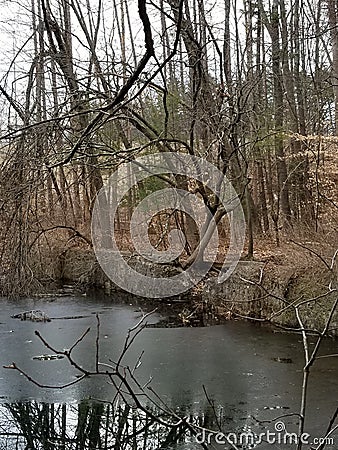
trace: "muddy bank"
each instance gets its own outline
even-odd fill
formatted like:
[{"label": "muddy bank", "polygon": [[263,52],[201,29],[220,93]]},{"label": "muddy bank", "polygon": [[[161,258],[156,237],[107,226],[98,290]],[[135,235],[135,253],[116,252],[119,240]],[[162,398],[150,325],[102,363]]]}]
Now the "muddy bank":
[{"label": "muddy bank", "polygon": [[[295,308],[297,306],[304,328],[321,332],[324,328],[337,296],[333,281],[334,275],[325,269],[302,267],[293,267],[267,262],[247,262],[239,264],[235,272],[226,282],[219,284],[212,278],[207,280],[203,294],[205,300],[214,304],[221,311],[221,315],[229,318],[251,318],[263,323],[270,322],[278,326],[297,328],[300,327]],[[336,310],[333,316],[328,333],[333,336],[338,336],[338,315]]]},{"label": "muddy bank", "polygon": [[[336,297],[335,284],[336,275],[327,269],[306,259],[302,259],[303,264],[293,265],[286,259],[273,258],[263,261],[240,261],[234,273],[225,281],[219,284],[217,271],[213,271],[194,289],[183,296],[156,301],[147,302],[153,306],[158,303],[172,309],[173,323],[190,326],[205,325],[235,318],[254,319],[260,322],[268,321],[286,327],[299,328],[294,306],[299,305],[299,312],[305,328],[313,330],[322,330],[330,313],[334,301]],[[101,269],[91,250],[70,249],[62,258],[59,264],[60,270],[60,279],[87,287],[91,286],[103,288],[108,295],[120,291],[107,277]],[[179,270],[171,266],[148,264],[146,271],[159,276],[172,276]],[[338,316],[337,311],[333,316],[329,331],[330,335],[338,336]],[[129,258],[129,263],[137,267],[141,262]],[[332,292],[328,292],[330,283]]]}]

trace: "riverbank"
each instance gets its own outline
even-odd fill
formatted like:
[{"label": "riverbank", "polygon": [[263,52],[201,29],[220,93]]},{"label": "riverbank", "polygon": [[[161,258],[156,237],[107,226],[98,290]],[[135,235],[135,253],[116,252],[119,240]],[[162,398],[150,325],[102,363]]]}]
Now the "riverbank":
[{"label": "riverbank", "polygon": [[[309,249],[303,248],[291,241],[282,247],[269,252],[265,251],[255,255],[255,261],[240,261],[234,273],[225,281],[219,284],[217,270],[211,271],[205,279],[189,292],[183,296],[159,300],[144,300],[144,304],[157,305],[171,310],[170,317],[174,325],[202,326],[232,319],[252,320],[261,323],[271,323],[278,327],[299,329],[302,322],[304,329],[319,333],[325,328],[337,295],[337,265],[332,258],[333,254],[328,247],[325,257],[308,243]],[[108,296],[120,291],[106,276],[99,265],[92,250],[74,247],[62,254],[58,263],[59,278],[68,283],[74,283],[85,288],[94,287],[104,289]],[[171,266],[149,264],[148,269],[158,276],[172,276],[178,269]],[[338,336],[338,314],[334,311],[327,334],[333,336]],[[130,264],[139,264],[138,258],[127,257]]]}]

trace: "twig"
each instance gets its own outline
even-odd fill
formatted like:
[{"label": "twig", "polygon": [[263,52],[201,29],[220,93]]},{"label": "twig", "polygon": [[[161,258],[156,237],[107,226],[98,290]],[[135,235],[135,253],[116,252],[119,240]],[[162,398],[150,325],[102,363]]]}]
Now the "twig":
[{"label": "twig", "polygon": [[96,347],[95,362],[96,372],[99,372],[99,346],[100,328],[100,320],[99,315],[100,314],[96,313],[97,326],[96,341]]},{"label": "twig", "polygon": [[290,242],[294,243],[294,244],[299,246],[302,248],[307,250],[311,253],[318,257],[323,263],[329,271],[332,271],[332,269],[329,264],[325,261],[323,257],[315,251],[308,247],[302,244],[291,239],[290,238]]},{"label": "twig", "polygon": [[252,417],[257,423],[261,424],[268,423],[272,423],[277,421],[283,418],[296,416],[300,417],[300,414],[298,413],[288,413],[277,416],[271,419],[261,420],[257,419],[255,416],[251,415],[249,416]]},{"label": "twig", "polygon": [[[324,439],[328,437],[329,437],[330,434],[337,429],[338,425],[332,429],[332,427],[335,421],[338,416],[338,408],[337,408],[334,413],[331,419],[326,432]],[[325,447],[325,443],[323,443],[319,445],[315,450],[323,450]]]},{"label": "twig", "polygon": [[63,389],[78,383],[88,376],[88,373],[82,373],[84,374],[80,377],[68,383],[66,383],[62,385],[47,385],[39,382],[33,378],[23,370],[17,366],[18,365],[14,362],[9,366],[2,366],[7,369],[12,369],[16,370],[21,373],[24,377],[35,385],[41,388],[46,389]]},{"label": "twig", "polygon": [[55,353],[58,354],[66,356],[66,357],[72,366],[73,366],[84,374],[88,375],[91,373],[90,372],[81,367],[72,357],[71,354],[73,350],[84,338],[89,332],[91,328],[88,328],[75,342],[70,348],[69,350],[65,350],[61,351],[54,348],[42,337],[39,331],[35,331],[35,335],[41,340],[46,347]]},{"label": "twig", "polygon": [[334,254],[331,261],[331,267],[330,265],[331,271],[332,271],[334,267],[337,255],[338,255],[338,249],[337,249]]},{"label": "twig", "polygon": [[222,432],[221,425],[217,416],[214,403],[209,396],[206,389],[205,385],[204,384],[202,385],[203,391],[204,393],[208,402],[212,409],[217,426],[220,432],[221,430]]},{"label": "twig", "polygon": [[[156,312],[157,308],[155,308],[155,309],[148,313],[143,315],[139,322],[135,325],[129,329],[125,340],[124,346],[120,355],[116,363],[116,366],[119,367],[126,353],[135,340],[136,338],[141,332],[144,328],[146,324],[143,324],[146,318]],[[134,331],[136,332],[133,334],[135,335],[131,336]]]}]

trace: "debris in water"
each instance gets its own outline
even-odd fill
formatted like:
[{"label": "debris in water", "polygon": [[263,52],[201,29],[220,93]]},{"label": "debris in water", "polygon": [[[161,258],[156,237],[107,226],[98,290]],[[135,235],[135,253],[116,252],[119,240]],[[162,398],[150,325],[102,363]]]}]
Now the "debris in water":
[{"label": "debris in water", "polygon": [[288,364],[293,363],[292,359],[290,358],[277,357],[275,358],[271,358],[275,361],[280,363],[284,363]]},{"label": "debris in water", "polygon": [[50,355],[46,354],[44,355],[35,356],[31,359],[36,360],[45,361],[56,360],[64,358],[64,355]]},{"label": "debris in water", "polygon": [[36,322],[49,322],[52,320],[47,316],[48,315],[40,310],[32,310],[30,311],[25,311],[18,314],[12,315],[11,318],[15,318],[24,321],[24,320],[28,320]]}]

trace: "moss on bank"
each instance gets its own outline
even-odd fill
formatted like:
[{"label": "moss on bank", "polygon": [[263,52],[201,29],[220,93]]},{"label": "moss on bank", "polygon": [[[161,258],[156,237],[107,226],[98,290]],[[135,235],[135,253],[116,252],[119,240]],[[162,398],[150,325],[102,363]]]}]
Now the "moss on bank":
[{"label": "moss on bank", "polygon": [[[208,280],[208,287],[207,298],[219,307],[227,317],[249,318],[261,322],[270,322],[278,326],[289,328],[299,329],[301,326],[296,314],[296,306],[298,310],[300,319],[305,329],[321,332],[325,326],[337,296],[334,286],[335,275],[327,269],[320,269],[316,267],[308,268],[294,267],[272,264],[259,265],[255,263],[246,267],[239,265],[234,275],[224,283],[217,285],[213,279]],[[338,336],[338,315],[336,311],[332,318],[328,335]]]}]

